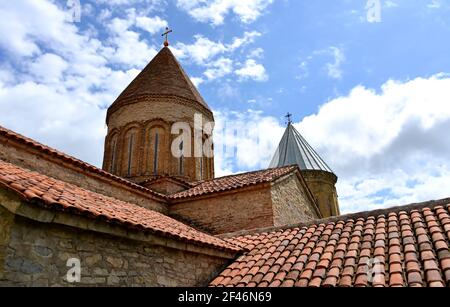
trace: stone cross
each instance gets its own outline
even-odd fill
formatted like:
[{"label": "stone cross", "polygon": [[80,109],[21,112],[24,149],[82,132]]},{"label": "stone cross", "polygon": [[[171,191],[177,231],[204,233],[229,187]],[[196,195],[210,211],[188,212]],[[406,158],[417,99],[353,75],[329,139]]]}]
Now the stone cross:
[{"label": "stone cross", "polygon": [[166,27],[166,32],[161,35],[161,36],[165,36],[165,39],[164,46],[167,46],[165,47],[169,46],[168,37],[169,34],[173,32],[173,30],[171,29],[168,28],[170,27]]}]

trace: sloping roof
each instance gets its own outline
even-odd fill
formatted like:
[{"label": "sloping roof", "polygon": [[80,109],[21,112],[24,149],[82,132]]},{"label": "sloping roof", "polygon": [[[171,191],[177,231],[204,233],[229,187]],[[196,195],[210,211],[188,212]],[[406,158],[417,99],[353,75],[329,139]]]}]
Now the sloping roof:
[{"label": "sloping roof", "polygon": [[144,186],[150,184],[157,182],[164,181],[164,180],[173,181],[179,183],[179,184],[188,188],[195,186],[197,184],[194,182],[189,182],[179,177],[177,177],[169,175],[155,175],[154,177],[146,180],[140,183],[139,184]]},{"label": "sloping roof", "polygon": [[0,185],[16,193],[25,200],[46,208],[84,216],[129,228],[148,232],[186,242],[231,251],[240,251],[238,247],[219,238],[198,231],[176,220],[157,212],[129,203],[89,191],[68,183],[48,177],[39,173],[30,171],[0,160]]},{"label": "sloping roof", "polygon": [[0,138],[4,137],[22,144],[26,146],[41,152],[44,154],[55,157],[84,170],[92,172],[96,174],[114,181],[132,188],[142,192],[148,193],[148,194],[161,200],[165,200],[165,195],[156,192],[139,185],[115,175],[114,175],[92,165],[85,162],[48,146],[42,144],[34,140],[29,138],[10,130],[0,126]]},{"label": "sloping roof", "polygon": [[164,47],[141,72],[128,86],[120,95],[108,110],[107,119],[112,111],[123,105],[127,104],[131,101],[143,96],[161,96],[166,95],[180,97],[190,100],[194,103],[198,103],[208,110],[210,109],[182,67],[168,47]]},{"label": "sloping roof", "polygon": [[301,170],[318,170],[333,173],[331,169],[313,148],[307,142],[291,123],[289,123],[272,160],[268,168],[280,167],[288,165],[298,165]]},{"label": "sloping roof", "polygon": [[360,214],[338,217],[309,225],[283,228],[238,235],[227,240],[249,250],[223,271],[217,278],[212,281],[211,286],[246,286],[251,287],[280,286],[284,287],[355,286],[428,286],[435,287],[450,286],[450,253],[449,249],[450,239],[450,199],[439,201]]},{"label": "sloping roof", "polygon": [[264,170],[240,174],[223,177],[201,182],[192,188],[169,196],[170,199],[179,199],[199,196],[221,192],[242,188],[263,183],[271,182],[298,169],[297,166],[289,166],[285,167]]}]

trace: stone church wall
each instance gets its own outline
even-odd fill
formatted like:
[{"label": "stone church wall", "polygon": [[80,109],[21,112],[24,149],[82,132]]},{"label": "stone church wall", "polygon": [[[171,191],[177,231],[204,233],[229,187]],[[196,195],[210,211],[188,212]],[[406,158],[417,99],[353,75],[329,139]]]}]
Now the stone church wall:
[{"label": "stone church wall", "polygon": [[335,185],[337,181],[337,177],[333,174],[325,172],[319,171],[302,171],[303,176],[305,179],[309,188],[313,194],[317,202],[323,218],[340,215],[337,192]]},{"label": "stone church wall", "polygon": [[10,140],[4,139],[0,135],[0,159],[24,168],[39,172],[40,173],[78,186],[95,192],[139,205],[146,208],[155,210],[164,213],[168,212],[165,204],[150,197],[147,192],[141,192],[125,185],[97,174],[92,173],[88,170],[70,164],[57,157],[45,153],[28,146],[16,143]]},{"label": "stone church wall", "polygon": [[308,191],[302,184],[295,172],[271,184],[264,184],[249,188],[240,189],[220,194],[169,204],[170,215],[197,226],[215,235],[268,227],[281,226],[306,222],[319,218],[319,213],[315,210],[312,196],[308,195]]},{"label": "stone church wall", "polygon": [[295,174],[290,174],[287,178],[283,178],[275,182],[271,190],[274,215],[274,226],[282,226],[308,222],[319,217],[317,213],[313,208],[314,205],[307,194],[307,190],[303,187]]},{"label": "stone church wall", "polygon": [[170,205],[170,215],[179,216],[188,221],[190,221],[213,234],[221,234],[244,230],[268,227],[273,226],[273,215],[270,191],[270,185],[257,186],[252,189],[243,189],[235,190],[226,194],[216,195],[211,197],[192,199],[187,202],[177,203]]},{"label": "stone church wall", "polygon": [[[205,286],[230,260],[225,258],[166,247],[76,228],[61,225],[42,223],[30,220],[24,217],[14,215],[0,206],[0,286]],[[81,279],[79,283],[69,283],[66,278],[68,270],[72,267],[67,266],[67,261],[71,258],[80,259],[81,269]]]}]

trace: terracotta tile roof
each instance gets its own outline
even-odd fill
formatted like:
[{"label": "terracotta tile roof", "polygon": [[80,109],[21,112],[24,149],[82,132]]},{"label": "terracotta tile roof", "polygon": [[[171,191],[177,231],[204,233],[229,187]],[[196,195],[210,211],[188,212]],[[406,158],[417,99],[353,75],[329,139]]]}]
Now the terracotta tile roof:
[{"label": "terracotta tile roof", "polygon": [[450,286],[450,204],[450,199],[438,203],[392,209],[380,212],[341,217],[311,225],[236,236],[227,240],[243,247],[249,251],[240,257],[211,282],[211,286],[284,287],[396,287],[439,287]]},{"label": "terracotta tile roof", "polygon": [[198,104],[208,112],[212,114],[207,104],[169,48],[163,48],[141,72],[128,86],[120,95],[108,110],[107,117],[107,123],[111,113],[120,107],[132,103],[137,100],[147,97],[155,97],[168,96],[179,97]]},{"label": "terracotta tile roof", "polygon": [[94,173],[132,188],[149,194],[161,200],[165,199],[165,196],[161,194],[131,182],[120,177],[116,176],[83,161],[61,152],[48,146],[42,144],[34,140],[0,126],[0,137],[4,137],[15,141],[20,143],[24,145],[42,152],[47,155],[55,157],[62,160],[75,166]]},{"label": "terracotta tile roof", "polygon": [[60,181],[35,172],[30,171],[0,160],[0,185],[18,194],[25,200],[49,209],[67,212],[109,222],[129,228],[143,231],[195,244],[206,245],[214,248],[232,251],[240,251],[238,247],[219,238],[214,237],[196,230],[182,223],[160,213],[132,204],[86,190],[71,184]]},{"label": "terracotta tile roof", "polygon": [[151,183],[157,182],[163,180],[167,180],[176,182],[185,187],[188,188],[196,186],[199,183],[194,182],[190,182],[181,178],[173,176],[167,175],[157,175],[152,178],[151,178],[139,183],[139,184],[144,186],[148,184],[153,184]]},{"label": "terracotta tile roof", "polygon": [[199,196],[236,189],[259,184],[271,182],[298,169],[297,165],[271,169],[269,169],[223,177],[201,182],[191,189],[169,196],[170,199],[174,200],[179,199]]}]

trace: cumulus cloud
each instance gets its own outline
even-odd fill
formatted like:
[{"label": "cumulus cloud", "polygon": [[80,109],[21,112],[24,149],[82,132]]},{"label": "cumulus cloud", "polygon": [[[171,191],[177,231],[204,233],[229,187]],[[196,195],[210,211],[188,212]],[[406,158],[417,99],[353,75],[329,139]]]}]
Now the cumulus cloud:
[{"label": "cumulus cloud", "polygon": [[[234,37],[230,43],[224,43],[220,41],[213,41],[199,34],[194,36],[194,43],[188,44],[179,42],[171,47],[176,57],[185,62],[191,62],[206,69],[203,73],[203,77],[197,77],[196,82],[212,81],[226,76],[232,73],[234,68],[235,64],[231,56],[238,49],[253,43],[262,34],[256,31],[245,32],[241,37]],[[261,67],[264,69],[261,65],[255,63],[256,67],[242,67],[242,78],[260,81],[259,79],[265,75],[248,75],[260,73]]]},{"label": "cumulus cloud", "polygon": [[335,79],[342,79],[344,72],[342,66],[346,59],[345,54],[343,48],[334,46],[331,46],[326,48],[317,50],[312,53],[306,57],[301,58],[298,66],[299,70],[296,78],[300,80],[309,77],[312,72],[310,68],[311,64],[315,62],[320,62],[320,65],[323,65],[322,71],[330,78]]},{"label": "cumulus cloud", "polygon": [[129,67],[142,67],[152,58],[156,55],[157,51],[154,47],[150,46],[145,40],[141,40],[140,34],[138,32],[130,30],[130,27],[136,23],[136,17],[132,15],[127,18],[114,18],[108,26],[111,33],[110,39],[112,43],[112,47],[111,52],[107,55],[108,59],[114,63],[120,64]]},{"label": "cumulus cloud", "polygon": [[[9,32],[7,37],[8,41],[2,40],[6,37],[0,34],[0,47],[4,53],[5,60],[12,64],[0,66],[0,124],[94,164],[100,165],[105,129],[105,109],[137,74],[138,70],[133,68],[124,70],[114,69],[109,66],[116,47],[113,42],[102,43],[87,33],[80,33],[75,23],[68,22],[67,13],[50,1],[3,1],[0,5],[0,14],[8,19],[0,18],[0,22],[8,22],[8,27],[1,27],[1,31]],[[32,46],[22,50],[20,46]],[[89,144],[89,146],[80,146],[80,144]]]},{"label": "cumulus cloud", "polygon": [[30,72],[39,80],[45,83],[53,82],[57,82],[61,80],[63,73],[70,65],[61,57],[56,54],[46,53],[36,59],[30,66]]},{"label": "cumulus cloud", "polygon": [[157,33],[168,26],[168,22],[167,21],[162,19],[158,16],[153,17],[141,16],[136,18],[136,26],[150,33],[151,34],[153,34]]},{"label": "cumulus cloud", "polygon": [[247,0],[243,1],[239,0],[213,0],[209,1],[199,0],[177,0],[178,7],[188,12],[190,16],[199,21],[213,24],[214,25],[223,25],[225,17],[230,13],[234,13],[238,17],[240,21],[247,24],[253,22],[262,15],[265,10],[274,0]]},{"label": "cumulus cloud", "polygon": [[216,174],[219,176],[251,169],[259,169],[267,167],[277,146],[277,140],[281,139],[284,128],[280,126],[276,118],[265,116],[261,111],[251,110],[244,112],[238,112],[226,110],[214,110],[216,124],[214,133],[215,139],[215,152]]},{"label": "cumulus cloud", "polygon": [[233,66],[233,62],[231,59],[225,58],[221,57],[223,58],[220,58],[216,61],[208,65],[208,69],[204,72],[204,74],[208,80],[212,80],[223,77],[224,76],[231,73],[232,71]]},{"label": "cumulus cloud", "polygon": [[257,38],[261,36],[261,33],[254,31],[244,32],[243,36],[233,38],[231,42],[227,44],[220,41],[213,41],[199,34],[194,36],[195,41],[191,44],[187,44],[179,42],[172,48],[177,57],[183,60],[191,61],[199,65],[205,65],[216,56],[227,53],[231,53],[238,49],[254,42]]},{"label": "cumulus cloud", "polygon": [[332,46],[326,50],[320,52],[324,53],[329,54],[333,57],[333,62],[326,63],[326,67],[327,73],[330,78],[337,79],[341,79],[343,74],[343,72],[341,66],[342,64],[345,60],[345,56],[343,50],[337,47]]},{"label": "cumulus cloud", "polygon": [[[448,158],[450,154],[450,142],[448,136],[450,129],[450,94],[448,90],[450,86],[450,75],[439,74],[426,78],[419,78],[402,82],[390,80],[383,85],[379,91],[360,86],[355,87],[348,95],[334,99],[321,106],[317,113],[307,117],[295,125],[300,132],[332,168],[339,177],[338,188],[341,208],[344,213],[360,211],[446,197],[450,196],[450,164]],[[232,123],[238,117],[238,124],[231,124],[248,133],[239,134],[236,142],[244,144],[238,147],[237,166],[218,152],[218,173],[227,173],[230,169],[236,171],[263,168],[267,166],[284,129],[275,118],[253,111],[237,115],[225,112],[219,113],[218,121]],[[257,140],[263,140],[268,134],[271,144],[259,146]],[[225,144],[233,144],[232,141],[224,141]]]},{"label": "cumulus cloud", "polygon": [[268,80],[268,76],[266,72],[265,68],[262,64],[258,64],[254,59],[248,59],[245,63],[242,68],[236,70],[235,74],[241,78],[241,80],[246,80],[250,79],[256,81],[263,82]]}]

